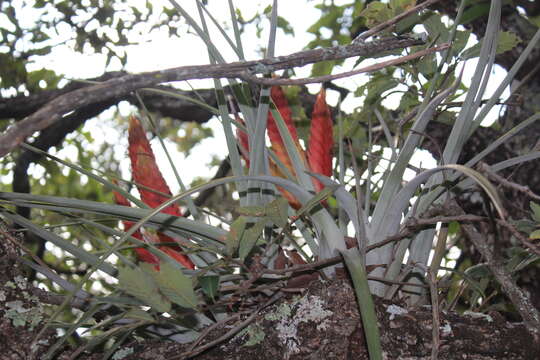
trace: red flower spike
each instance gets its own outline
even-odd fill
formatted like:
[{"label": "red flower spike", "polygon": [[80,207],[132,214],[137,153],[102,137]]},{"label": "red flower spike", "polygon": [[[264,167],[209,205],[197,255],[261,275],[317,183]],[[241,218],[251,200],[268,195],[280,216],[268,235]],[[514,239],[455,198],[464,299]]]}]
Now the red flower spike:
[{"label": "red flower spike", "polygon": [[[309,144],[307,152],[308,164],[313,172],[327,176],[331,176],[332,172],[332,157],[333,139],[332,120],[330,110],[325,100],[325,91],[323,87],[317,96],[312,115]],[[325,187],[318,180],[314,179],[315,190],[319,191]]]},{"label": "red flower spike", "polygon": [[[274,103],[277,109],[281,115],[289,131],[294,142],[298,144],[298,138],[297,131],[292,119],[292,114],[285,94],[280,86],[273,86],[271,89],[271,96]],[[281,137],[280,133],[273,115],[269,112],[268,116],[267,127],[269,137],[272,145],[277,144],[283,145],[283,141]]]},{"label": "red flower spike", "polygon": [[[152,150],[143,128],[140,122],[135,116],[131,116],[129,124],[129,156],[131,160],[132,170],[132,175],[141,196],[142,201],[152,208],[156,208],[172,196],[171,192],[162,175],[158,167]],[[179,216],[183,216],[177,204],[173,204],[161,211],[171,215]]]},{"label": "red flower spike", "polygon": [[[128,149],[132,167],[132,175],[141,196],[141,200],[150,207],[155,208],[172,197],[171,192],[162,175],[158,167],[152,150],[143,128],[140,122],[134,115],[130,117],[128,136],[129,145]],[[160,247],[165,252],[181,264],[190,269],[194,269],[194,265],[189,258],[180,252],[181,248],[177,245]],[[145,249],[139,248],[135,250],[142,261],[154,263],[149,255],[154,256],[158,263],[159,259]],[[179,206],[175,203],[162,210],[161,212],[180,217],[182,215]],[[159,234],[159,239],[155,239],[155,242],[174,242],[171,238],[163,234]]]},{"label": "red flower spike", "polygon": [[[282,188],[283,187],[276,186],[277,188],[281,193],[288,201],[291,207],[297,210],[301,208],[301,204],[294,195]],[[270,161],[269,166],[270,172],[272,176],[281,177],[281,178],[285,178],[285,176],[281,171],[274,161]]]},{"label": "red flower spike", "polygon": [[[187,256],[182,254],[181,251],[182,250],[180,246],[176,244],[171,244],[173,245],[161,246],[160,249],[181,264],[187,268],[192,270],[196,267]],[[164,234],[158,233],[159,241],[157,242],[164,243],[174,243],[174,239]]]}]

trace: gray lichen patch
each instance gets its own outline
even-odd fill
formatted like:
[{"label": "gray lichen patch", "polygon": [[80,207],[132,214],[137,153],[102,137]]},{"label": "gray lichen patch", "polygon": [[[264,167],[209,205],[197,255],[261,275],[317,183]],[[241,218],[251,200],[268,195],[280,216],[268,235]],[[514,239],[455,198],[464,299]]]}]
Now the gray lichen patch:
[{"label": "gray lichen patch", "polygon": [[[280,305],[270,318],[277,320],[276,328],[279,340],[284,345],[287,350],[286,357],[299,352],[298,344],[302,344],[304,340],[298,334],[298,328],[301,323],[315,322],[317,331],[325,330],[329,324],[327,318],[331,316],[332,312],[324,308],[324,301],[319,296],[309,295],[302,298],[296,302],[284,307],[285,304]],[[264,318],[268,319],[270,313]]]},{"label": "gray lichen patch", "polygon": [[20,275],[18,275],[14,277],[14,279],[15,283],[19,289],[23,290],[27,288],[27,284],[28,284],[25,278]]},{"label": "gray lichen patch", "polygon": [[389,319],[392,320],[397,316],[407,314],[408,312],[406,309],[396,305],[392,304],[391,304],[387,307],[386,312],[390,314]]},{"label": "gray lichen patch", "polygon": [[275,311],[266,314],[264,318],[267,320],[273,321],[277,321],[290,316],[291,314],[291,305],[286,303],[283,303],[276,307]]},{"label": "gray lichen patch", "polygon": [[43,319],[43,312],[41,307],[37,306],[29,308],[25,307],[23,302],[19,300],[15,300],[13,301],[9,301],[5,303],[6,308],[4,316],[12,320],[13,326],[27,326],[31,330],[40,323]]},{"label": "gray lichen patch", "polygon": [[236,336],[240,338],[245,336],[246,340],[243,344],[245,346],[254,346],[258,344],[262,343],[265,337],[264,329],[258,324],[252,324],[242,331]]},{"label": "gray lichen patch", "polygon": [[491,316],[487,314],[470,311],[466,311],[462,314],[464,315],[479,319],[484,319],[489,322],[493,322],[493,318]]},{"label": "gray lichen patch", "polygon": [[120,360],[125,358],[130,355],[134,353],[134,349],[132,348],[122,348],[115,352],[111,359],[114,360]]}]

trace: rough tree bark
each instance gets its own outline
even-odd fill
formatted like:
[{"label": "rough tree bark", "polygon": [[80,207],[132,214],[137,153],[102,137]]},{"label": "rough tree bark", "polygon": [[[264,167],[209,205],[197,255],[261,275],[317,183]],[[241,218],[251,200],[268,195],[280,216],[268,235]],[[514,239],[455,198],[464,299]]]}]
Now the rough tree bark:
[{"label": "rough tree bark", "polygon": [[[196,349],[221,337],[231,331],[237,324],[233,322],[225,323],[211,331],[194,350],[185,345],[168,341],[146,340],[132,340],[120,348],[127,355],[121,359],[150,359],[154,360],[195,358],[203,360],[224,359],[368,359],[362,328],[354,293],[348,279],[339,279],[331,282],[313,281],[300,292],[283,294],[275,303],[260,311],[245,329],[205,351],[199,353]],[[21,255],[19,244],[23,240],[10,230],[5,223],[0,223],[0,339],[3,359],[37,360],[56,342],[56,333],[51,329],[47,330],[37,339],[38,333],[46,323],[47,317],[45,310],[50,304],[58,305],[64,298],[43,291],[26,282],[24,271],[19,259]],[[498,313],[461,315],[451,312],[443,312],[440,317],[439,360],[462,358],[483,360],[520,359],[531,359],[540,357],[540,348],[522,324],[506,322]],[[405,310],[404,304],[395,304],[377,300],[377,310],[383,349],[387,359],[430,359],[433,343],[432,329],[433,321],[431,309],[427,307]],[[56,359],[69,360],[77,350],[77,345],[61,347]],[[77,359],[101,359],[103,354],[99,352],[78,354]],[[246,320],[248,315],[235,321]]]}]

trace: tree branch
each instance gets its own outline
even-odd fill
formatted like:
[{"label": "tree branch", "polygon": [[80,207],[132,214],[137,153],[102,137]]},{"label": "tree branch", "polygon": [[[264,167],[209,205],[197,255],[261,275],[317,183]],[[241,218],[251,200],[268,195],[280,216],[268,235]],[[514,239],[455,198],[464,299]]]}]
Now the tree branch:
[{"label": "tree branch", "polygon": [[57,122],[71,112],[85,106],[115,98],[125,96],[135,90],[168,82],[196,79],[221,78],[243,78],[263,73],[303,66],[309,64],[327,60],[336,60],[359,56],[368,57],[385,51],[423,44],[421,40],[409,38],[385,38],[364,43],[302,51],[290,55],[252,61],[237,62],[225,64],[185,66],[163,70],[123,76],[94,85],[75,90],[52,100],[36,112],[18,123],[11,126],[0,138],[0,156],[4,156],[35,132],[44,129]]}]

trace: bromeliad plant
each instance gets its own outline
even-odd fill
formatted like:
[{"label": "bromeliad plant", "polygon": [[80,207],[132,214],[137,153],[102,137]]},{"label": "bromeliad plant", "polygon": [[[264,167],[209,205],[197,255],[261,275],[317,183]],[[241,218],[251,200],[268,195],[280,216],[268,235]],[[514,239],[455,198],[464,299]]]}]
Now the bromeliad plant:
[{"label": "bromeliad plant", "polygon": [[[316,98],[311,119],[310,136],[307,151],[303,151],[292,117],[292,113],[283,89],[279,86],[272,86],[271,91],[271,98],[276,109],[286,126],[288,134],[291,138],[295,148],[303,165],[308,171],[328,177],[332,176],[333,147],[334,143],[333,134],[333,123],[331,114],[325,98],[326,92],[322,88]],[[274,153],[276,160],[269,158],[269,167],[271,175],[291,179],[296,178],[296,172],[274,116],[269,111],[267,123],[267,131],[271,146],[270,150]],[[249,136],[241,128],[237,128],[237,137],[242,149],[242,155],[249,168]],[[294,209],[299,209],[301,205],[297,198],[283,188],[277,187]],[[315,192],[319,192],[325,187],[318,179],[312,178]],[[236,118],[240,124],[246,125],[242,119]]]},{"label": "bromeliad plant", "polygon": [[[141,196],[141,200],[151,208],[155,208],[167,200],[172,196],[171,192],[156,163],[156,159],[140,122],[136,117],[132,116],[129,122],[129,156],[131,161],[133,178],[136,185]],[[179,263],[189,269],[194,269],[194,264],[184,255],[179,250],[179,245],[174,246],[174,240],[170,237],[161,233],[154,234],[148,233],[143,234],[139,229],[132,235],[136,238],[142,241],[156,243],[169,243],[160,249],[173,258]],[[159,264],[159,259],[145,248],[136,248],[135,250],[139,259],[146,263]],[[174,216],[181,217],[182,215],[178,204],[171,204],[170,206],[162,210],[162,212]],[[115,200],[118,205],[130,206],[128,200],[119,193],[114,191]],[[124,221],[124,227],[127,231],[133,226],[133,222],[128,221]]]},{"label": "bromeliad plant", "polygon": [[[455,119],[438,168],[418,172],[415,177],[406,181],[405,172],[416,149],[420,146],[426,127],[444,102],[457,96],[462,81],[449,73],[443,77],[442,69],[454,69],[462,49],[447,49],[439,63],[432,57],[432,64],[439,70],[424,74],[427,79],[423,101],[416,109],[412,124],[399,143],[375,105],[371,113],[380,119],[387,145],[392,151],[390,164],[374,184],[376,159],[369,150],[362,154],[346,153],[343,118],[337,118],[337,136],[333,135],[333,124],[323,89],[317,96],[311,120],[309,143],[306,150],[302,148],[283,89],[278,86],[261,86],[257,97],[250,88],[234,79],[227,79],[234,105],[229,107],[221,79],[214,79],[218,109],[210,109],[222,120],[233,176],[214,180],[173,196],[159,170],[142,126],[135,116],[130,119],[129,148],[133,181],[139,192],[140,200],[116,184],[87,170],[59,159],[54,159],[113,189],[116,204],[47,196],[1,193],[0,198],[12,204],[68,214],[82,224],[93,227],[114,241],[103,245],[103,253],[96,254],[74,245],[52,232],[2,208],[2,215],[87,263],[90,269],[77,285],[68,283],[34,263],[28,264],[70,292],[70,297],[93,298],[83,287],[92,274],[99,270],[120,283],[107,297],[96,299],[78,322],[74,323],[44,357],[49,360],[73,332],[82,327],[103,331],[101,337],[88,343],[86,349],[113,335],[120,339],[107,351],[110,356],[134,330],[186,342],[194,341],[207,327],[234,317],[233,313],[241,305],[254,312],[261,307],[260,299],[248,294],[255,292],[271,298],[295,272],[295,265],[335,263],[343,259],[354,285],[371,359],[381,359],[382,353],[372,295],[393,299],[400,289],[411,303],[428,299],[425,291],[413,291],[426,275],[437,271],[442,257],[438,253],[430,264],[428,258],[433,246],[434,230],[429,228],[395,242],[389,241],[413,219],[454,196],[449,188],[470,188],[476,183],[488,194],[501,218],[506,216],[496,191],[484,177],[471,168],[510,136],[502,137],[463,166],[456,164],[464,143],[479,125],[521,65],[517,63],[486,105],[481,102],[497,48],[501,1],[492,1],[488,28],[478,53],[479,61],[462,107]],[[172,0],[178,12],[207,45],[210,62],[222,64],[225,60],[210,36],[206,21],[213,21],[240,60],[245,60],[237,19],[231,2],[231,19],[236,36],[232,40],[209,13],[202,1],[197,1],[201,21],[197,21],[179,4]],[[226,184],[234,186],[240,197],[235,220],[228,214],[210,214],[222,222],[217,226],[210,224],[190,200],[193,194]],[[451,43],[455,39],[464,1],[457,19],[451,29],[428,26],[430,41]],[[266,58],[273,58],[277,24],[277,1],[273,3]],[[115,314],[102,323],[89,325],[86,321],[104,303],[115,308]],[[124,231],[104,224],[95,215],[122,220]],[[525,159],[520,158],[493,165],[494,171],[519,163]],[[181,202],[189,204],[192,217],[182,217]],[[277,276],[271,271],[288,267],[292,268],[288,276]],[[525,59],[540,36],[539,32],[520,58]],[[324,275],[331,280],[337,266],[324,268]],[[133,245],[140,264],[127,255]],[[355,159],[364,160],[366,171],[359,171]],[[326,207],[331,203],[339,209],[337,217]],[[523,128],[540,117],[533,116],[518,127]],[[239,106],[239,114],[233,119],[228,111]],[[333,160],[334,137],[340,154]],[[119,264],[109,263],[109,255],[117,255]],[[269,293],[268,282],[276,284],[276,291]],[[435,249],[444,249],[444,238]],[[272,146],[266,146],[266,135]],[[167,329],[159,323],[167,322]]]}]

